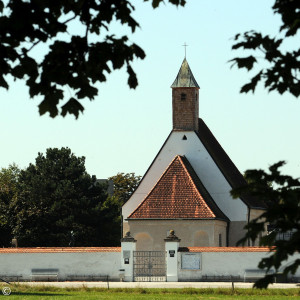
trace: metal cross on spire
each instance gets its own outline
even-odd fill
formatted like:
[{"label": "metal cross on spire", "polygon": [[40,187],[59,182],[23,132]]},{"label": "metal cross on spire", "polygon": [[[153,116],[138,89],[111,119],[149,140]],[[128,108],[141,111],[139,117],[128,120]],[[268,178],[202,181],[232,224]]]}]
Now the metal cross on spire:
[{"label": "metal cross on spire", "polygon": [[186,48],[188,45],[186,43],[185,41],[184,45],[181,45],[185,47],[185,59],[186,57]]}]

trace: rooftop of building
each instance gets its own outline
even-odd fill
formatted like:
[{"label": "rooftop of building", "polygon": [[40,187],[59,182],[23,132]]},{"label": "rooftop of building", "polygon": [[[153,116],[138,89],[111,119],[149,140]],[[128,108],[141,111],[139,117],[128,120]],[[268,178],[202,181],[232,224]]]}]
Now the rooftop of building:
[{"label": "rooftop of building", "polygon": [[177,155],[169,165],[158,181],[147,196],[128,218],[129,219],[221,219],[227,221],[227,218],[218,207],[204,186],[189,162],[185,156],[181,156]]},{"label": "rooftop of building", "polygon": [[200,88],[194,77],[187,61],[185,57],[181,65],[180,69],[176,78],[171,86],[171,88],[186,87],[191,87]]}]

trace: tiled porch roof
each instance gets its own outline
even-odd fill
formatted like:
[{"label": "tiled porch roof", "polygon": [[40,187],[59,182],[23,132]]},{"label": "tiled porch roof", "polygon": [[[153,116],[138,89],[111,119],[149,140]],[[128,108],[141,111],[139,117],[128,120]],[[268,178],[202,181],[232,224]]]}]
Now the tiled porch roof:
[{"label": "tiled porch roof", "polygon": [[196,174],[186,157],[177,155],[172,161],[148,195],[128,218],[129,219],[217,219],[228,220],[215,203]]}]

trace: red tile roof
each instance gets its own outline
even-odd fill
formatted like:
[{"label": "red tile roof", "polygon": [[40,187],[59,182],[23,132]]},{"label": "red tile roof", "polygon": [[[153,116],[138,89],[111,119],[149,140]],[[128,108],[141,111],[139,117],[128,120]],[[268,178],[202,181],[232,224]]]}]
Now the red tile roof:
[{"label": "red tile roof", "polygon": [[43,247],[25,248],[19,247],[21,248],[0,248],[0,254],[7,253],[76,253],[95,252],[121,252],[121,248],[119,247]]},{"label": "red tile roof", "polygon": [[265,247],[180,247],[178,251],[181,252],[269,252],[270,250],[269,248]]},{"label": "red tile roof", "polygon": [[[199,118],[199,129],[195,132],[200,140],[203,144],[210,155],[229,183],[233,188],[237,188],[242,186],[246,184],[245,180],[235,165],[214,136],[203,120],[204,119]],[[267,205],[260,199],[255,198],[249,195],[244,195],[240,198],[247,206],[251,208],[266,209]],[[172,130],[159,151],[144,175],[142,179],[139,183],[140,186],[144,179],[168,141],[173,132],[178,130]]]},{"label": "red tile roof", "polygon": [[167,168],[151,191],[136,209],[127,219],[212,219],[219,218],[227,221],[227,219],[214,202],[186,158],[181,156],[176,156]]}]

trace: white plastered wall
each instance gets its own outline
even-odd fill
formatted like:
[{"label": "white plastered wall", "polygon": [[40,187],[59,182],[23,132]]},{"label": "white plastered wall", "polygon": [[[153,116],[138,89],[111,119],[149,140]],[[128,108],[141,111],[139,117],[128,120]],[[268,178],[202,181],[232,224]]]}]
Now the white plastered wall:
[{"label": "white plastered wall", "polygon": [[[173,131],[169,137],[150,168],[137,189],[122,209],[123,219],[125,220],[137,207],[145,198],[154,186],[176,155],[185,155],[206,188],[219,207],[231,221],[247,221],[247,206],[239,199],[232,199],[230,193],[231,187],[219,169],[194,131]],[[182,140],[184,134],[187,138],[186,140]],[[126,223],[123,230],[127,230]]]},{"label": "white plastered wall", "polygon": [[[179,281],[195,281],[200,280],[202,276],[239,276],[243,280],[246,270],[258,270],[258,264],[262,258],[269,256],[269,252],[215,252],[189,253],[187,254],[198,255],[200,256],[200,269],[196,270],[182,269],[181,261],[182,257],[185,253],[181,252],[178,257],[179,257],[178,264],[178,273]],[[296,259],[300,258],[300,254],[295,254],[294,256],[283,262],[282,266],[279,270],[279,273],[285,267],[292,263]],[[300,270],[299,268],[294,276],[300,276]]]},{"label": "white plastered wall", "polygon": [[52,268],[59,269],[58,280],[68,280],[68,275],[88,275],[92,276],[94,275],[109,276],[109,280],[115,281],[119,280],[120,258],[120,252],[84,252],[80,253],[0,253],[0,267],[1,265],[0,275],[11,276],[21,275],[22,276],[21,280],[31,280],[31,269],[48,269]]}]

